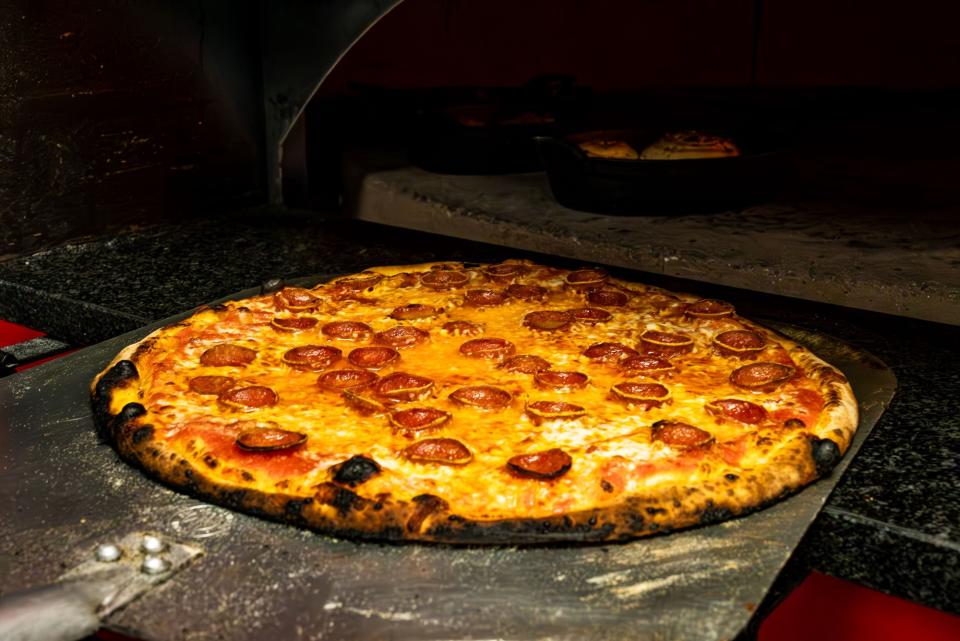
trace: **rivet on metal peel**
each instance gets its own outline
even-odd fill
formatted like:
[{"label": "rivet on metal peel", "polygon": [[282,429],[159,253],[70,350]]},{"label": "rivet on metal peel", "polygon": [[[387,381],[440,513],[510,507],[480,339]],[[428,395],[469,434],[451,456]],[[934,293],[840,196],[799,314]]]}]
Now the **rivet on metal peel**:
[{"label": "rivet on metal peel", "polygon": [[166,545],[159,537],[152,535],[145,535],[141,542],[141,549],[148,554],[156,554],[163,551],[166,547]]},{"label": "rivet on metal peel", "polygon": [[96,560],[104,563],[114,562],[120,559],[122,553],[119,547],[113,544],[101,544],[96,548],[95,555]]},{"label": "rivet on metal peel", "polygon": [[141,566],[141,572],[153,575],[161,574],[168,571],[171,566],[167,560],[161,557],[155,556],[149,556],[145,557]]}]

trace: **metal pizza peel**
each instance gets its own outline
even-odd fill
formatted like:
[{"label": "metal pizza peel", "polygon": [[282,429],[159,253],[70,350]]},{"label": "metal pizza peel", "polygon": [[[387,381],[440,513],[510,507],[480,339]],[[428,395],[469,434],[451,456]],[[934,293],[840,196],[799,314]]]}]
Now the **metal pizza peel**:
[{"label": "metal pizza peel", "polygon": [[0,382],[0,570],[2,597],[62,582],[64,570],[88,561],[94,542],[116,540],[118,532],[149,532],[203,553],[125,605],[104,613],[103,626],[150,641],[281,638],[286,639],[531,639],[688,641],[730,639],[743,629],[893,395],[897,384],[892,371],[875,358],[826,335],[768,321],[764,323],[806,346],[847,374],[859,401],[860,424],[850,448],[831,475],[766,510],[719,524],[619,544],[470,547],[421,544],[360,543],[337,539],[212,506],[165,488],[123,462],[109,445],[99,440],[89,410],[88,384],[122,347],[189,313],[147,326]]}]

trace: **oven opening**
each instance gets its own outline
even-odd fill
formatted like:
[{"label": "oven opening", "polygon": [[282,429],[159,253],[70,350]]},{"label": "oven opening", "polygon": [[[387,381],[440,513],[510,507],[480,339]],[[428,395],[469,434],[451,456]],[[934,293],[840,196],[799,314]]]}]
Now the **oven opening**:
[{"label": "oven opening", "polygon": [[[958,105],[956,55],[940,21],[898,27],[896,7],[873,7],[867,22],[861,5],[801,7],[754,0],[731,2],[606,2],[602,7],[582,2],[475,3],[429,0],[407,0],[396,5],[366,31],[312,91],[281,144],[281,196],[288,206],[563,256],[804,298],[949,322],[960,310],[942,308],[955,286],[955,213],[960,197],[951,177],[959,166],[960,130],[953,116]],[[664,161],[656,156],[658,145],[676,149],[676,137],[707,144],[708,159]],[[732,146],[738,157],[722,157]]]}]

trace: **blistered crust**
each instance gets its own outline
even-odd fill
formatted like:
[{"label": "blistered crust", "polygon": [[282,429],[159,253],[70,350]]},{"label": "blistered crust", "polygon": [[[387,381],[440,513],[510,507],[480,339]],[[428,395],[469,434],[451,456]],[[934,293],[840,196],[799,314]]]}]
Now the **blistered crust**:
[{"label": "blistered crust", "polygon": [[[743,323],[785,345],[796,364],[818,383],[825,402],[816,425],[771,444],[758,437],[748,444],[751,451],[762,452],[763,465],[734,475],[708,456],[697,467],[698,482],[658,487],[598,508],[533,518],[474,519],[459,513],[456,504],[427,492],[402,499],[385,493],[368,494],[361,483],[358,488],[329,478],[313,485],[309,491],[286,492],[276,488],[266,491],[261,484],[228,483],[210,473],[214,466],[187,457],[158,437],[158,417],[141,404],[143,379],[149,376],[149,357],[169,328],[161,329],[123,350],[93,382],[91,399],[95,421],[125,460],[143,469],[147,474],[179,490],[226,507],[338,536],[384,540],[406,540],[474,544],[498,544],[613,541],[663,533],[691,526],[718,522],[752,512],[795,492],[830,471],[848,447],[857,423],[857,405],[843,374],[790,340],[742,319]],[[448,263],[373,268],[368,271],[388,276],[460,265]],[[227,309],[204,309],[197,314],[223,314]],[[630,290],[632,283],[610,279],[610,283]],[[690,302],[697,297],[672,294]]]},{"label": "blistered crust", "polygon": [[465,544],[522,544],[613,541],[666,533],[691,526],[711,524],[753,512],[794,493],[823,474],[819,473],[814,458],[816,440],[799,435],[774,455],[775,466],[734,478],[718,477],[699,486],[665,488],[652,495],[627,497],[622,503],[608,507],[542,518],[479,521],[461,516],[445,501],[427,494],[405,501],[382,496],[366,497],[360,489],[332,482],[319,484],[314,494],[309,496],[264,491],[251,487],[224,485],[211,478],[204,469],[166,447],[155,436],[155,430],[145,412],[127,411],[128,404],[119,416],[96,414],[97,423],[108,433],[123,458],[156,479],[196,497],[232,509],[341,537],[383,540],[413,540]]}]

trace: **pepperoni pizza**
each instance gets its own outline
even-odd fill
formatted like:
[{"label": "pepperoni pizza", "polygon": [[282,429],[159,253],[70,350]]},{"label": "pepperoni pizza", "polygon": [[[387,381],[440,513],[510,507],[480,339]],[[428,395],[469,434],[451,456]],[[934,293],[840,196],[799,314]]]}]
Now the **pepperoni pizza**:
[{"label": "pepperoni pizza", "polygon": [[161,329],[123,350],[93,383],[94,417],[124,458],[173,487],[226,506],[333,534],[361,538],[476,543],[615,540],[648,535],[742,515],[783,497],[829,472],[848,446],[857,425],[857,405],[844,375],[789,339],[739,316],[729,303],[670,292],[611,277],[601,269],[566,270],[512,260],[497,265],[431,264],[374,268],[310,288],[286,287],[276,292],[201,309],[186,320]]}]

